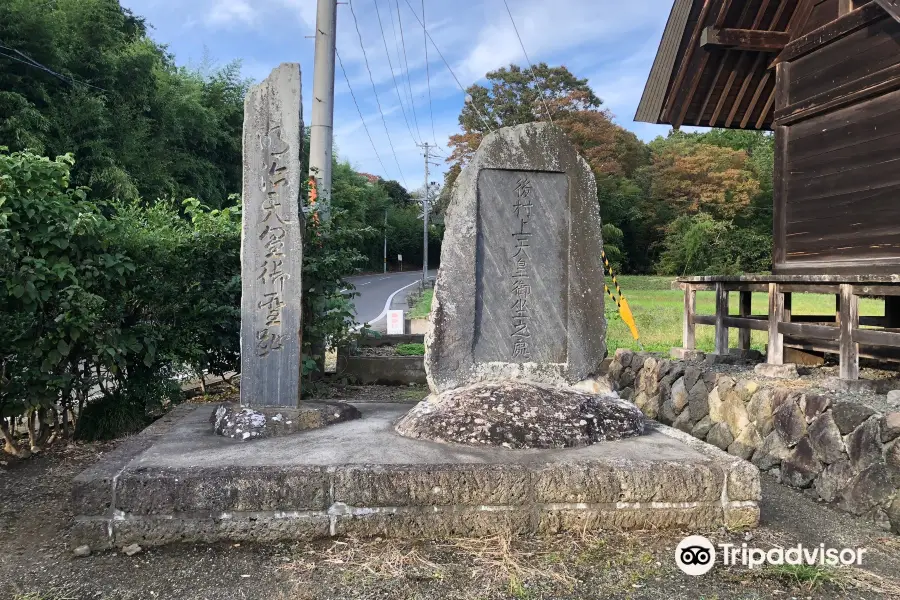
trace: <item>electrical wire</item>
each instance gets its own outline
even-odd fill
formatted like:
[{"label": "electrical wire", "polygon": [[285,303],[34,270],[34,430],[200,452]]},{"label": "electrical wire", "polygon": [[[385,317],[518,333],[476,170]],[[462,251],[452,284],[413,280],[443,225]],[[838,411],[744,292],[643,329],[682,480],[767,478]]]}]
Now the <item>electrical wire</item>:
[{"label": "electrical wire", "polygon": [[[461,91],[465,94],[467,93],[446,59],[425,27],[423,21],[419,19],[418,15],[412,7],[409,0],[404,0],[416,19],[423,28],[426,36],[432,44],[457,84]],[[472,103],[472,107],[479,116],[488,131],[493,133],[493,129],[488,122],[486,118],[476,106]]]},{"label": "electrical wire", "polygon": [[358,36],[364,59],[364,62],[369,76],[376,102],[383,124],[387,137],[389,145],[394,156],[398,171],[407,188],[409,187],[401,168],[395,149],[393,145],[387,125],[385,116],[381,107],[372,73],[368,61],[358,23],[353,6],[353,1],[349,0],[348,3]]},{"label": "electrical wire", "polygon": [[367,126],[361,110],[354,93],[345,69],[337,49],[335,47],[335,53],[354,103],[356,107],[362,123],[363,127],[381,166],[385,174],[388,172],[378,152],[375,144]]},{"label": "electrical wire", "polygon": [[103,88],[69,77],[68,78],[61,74],[56,72],[35,60],[23,52],[13,48],[0,44],[0,48],[12,52],[23,58],[18,58],[5,54],[0,55],[23,64],[42,70],[50,74],[66,83],[73,86],[77,83],[108,93],[111,93]]},{"label": "electrical wire", "polygon": [[[397,20],[399,25],[400,37],[403,53],[403,58],[407,82],[409,101],[412,111],[417,132],[420,140],[423,139],[419,125],[415,108],[407,53],[405,43],[405,38],[403,30],[402,19],[399,4],[399,0],[394,0],[397,13]],[[395,35],[395,43],[397,37],[395,28],[394,37]],[[399,60],[399,48],[398,50],[398,62]],[[392,22],[393,25],[393,17]]]},{"label": "electrical wire", "polygon": [[430,71],[428,55],[428,37],[425,22],[426,24],[425,9],[425,0],[421,0],[422,16],[423,35],[425,54],[425,59],[426,75],[430,113],[433,137],[433,140],[437,146],[434,122],[432,96],[430,82]]},{"label": "electrical wire", "polygon": [[543,91],[538,88],[538,82],[535,74],[534,69],[526,50],[522,39],[520,35],[508,4],[507,0],[503,0],[505,6],[513,26],[516,35],[521,47],[536,87],[536,90],[540,96],[543,105],[547,114],[549,122],[552,123],[552,115],[544,97]]},{"label": "electrical wire", "polygon": [[400,88],[397,82],[386,39],[386,35],[380,15],[380,10],[378,6],[378,0],[373,0],[375,6],[378,22],[381,32],[385,50],[388,60],[395,89],[402,113],[411,137],[413,140],[414,144],[418,144],[419,142],[414,135],[404,107],[400,92]]}]

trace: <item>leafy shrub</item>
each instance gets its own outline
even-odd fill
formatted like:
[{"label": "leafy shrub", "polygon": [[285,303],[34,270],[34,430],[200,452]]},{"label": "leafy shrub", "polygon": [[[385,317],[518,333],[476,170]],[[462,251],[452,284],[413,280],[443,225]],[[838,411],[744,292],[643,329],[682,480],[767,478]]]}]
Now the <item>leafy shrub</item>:
[{"label": "leafy shrub", "polygon": [[656,268],[660,274],[689,275],[718,274],[737,274],[766,271],[771,267],[771,237],[760,234],[750,229],[737,227],[728,222],[716,220],[707,214],[701,213],[695,215],[678,217],[668,228],[664,242],[664,249]]},{"label": "leafy shrub", "polygon": [[[13,430],[16,420],[49,414],[47,426],[69,437],[72,425],[79,439],[102,439],[134,431],[181,397],[172,379],[177,375],[222,375],[240,368],[240,207],[211,210],[193,198],[179,205],[164,199],[149,205],[136,201],[89,202],[87,190],[69,185],[70,155],[52,161],[27,152],[0,152],[0,357],[0,426],[9,452],[18,453]],[[308,379],[319,371],[325,347],[339,347],[348,341],[354,316],[352,298],[343,279],[365,260],[357,249],[374,231],[354,218],[354,195],[335,197],[332,220],[320,225],[312,218],[305,235],[304,286],[303,373]],[[35,435],[31,445],[50,436]]]},{"label": "leafy shrub", "polygon": [[[52,161],[26,152],[0,153],[0,342],[0,424],[9,452],[18,453],[12,430],[16,418],[48,413],[54,416],[43,424],[68,437],[72,424],[84,440],[133,430],[178,397],[170,384],[174,373],[207,371],[219,374],[238,368],[240,219],[238,210],[209,211],[190,199],[184,206],[187,220],[172,203],[160,202],[149,207],[134,203],[88,201],[87,190],[69,186],[70,155]],[[48,436],[39,433],[29,440],[32,446]],[[100,388],[99,399],[89,397]]]},{"label": "leafy shrub", "polygon": [[425,353],[425,346],[421,343],[409,343],[407,344],[398,344],[395,349],[398,355],[403,356],[423,356]]}]

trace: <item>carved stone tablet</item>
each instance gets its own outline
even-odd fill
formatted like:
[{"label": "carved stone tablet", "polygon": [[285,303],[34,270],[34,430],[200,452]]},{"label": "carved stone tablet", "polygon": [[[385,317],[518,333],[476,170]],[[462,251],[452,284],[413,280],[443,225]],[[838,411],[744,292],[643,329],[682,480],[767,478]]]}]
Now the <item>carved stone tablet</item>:
[{"label": "carved stone tablet", "polygon": [[595,180],[588,164],[578,154],[559,128],[545,123],[534,123],[500,130],[486,136],[474,158],[456,181],[446,219],[446,229],[431,316],[432,326],[426,337],[426,368],[431,389],[437,393],[478,382],[509,379],[519,379],[559,385],[572,384],[596,374],[606,354],[601,230]]},{"label": "carved stone tablet", "polygon": [[568,212],[568,177],[563,173],[485,169],[480,172],[477,184],[478,202],[478,224],[476,262],[476,318],[474,355],[476,362],[547,363],[566,363],[568,306],[567,279],[569,229]]},{"label": "carved stone tablet", "polygon": [[241,258],[242,265],[241,350],[241,404],[257,407],[292,407],[298,405],[300,393],[301,327],[301,284],[303,233],[302,215],[299,209],[301,133],[302,129],[300,66],[287,63],[276,68],[268,78],[248,92],[245,101],[243,141],[243,220]]}]

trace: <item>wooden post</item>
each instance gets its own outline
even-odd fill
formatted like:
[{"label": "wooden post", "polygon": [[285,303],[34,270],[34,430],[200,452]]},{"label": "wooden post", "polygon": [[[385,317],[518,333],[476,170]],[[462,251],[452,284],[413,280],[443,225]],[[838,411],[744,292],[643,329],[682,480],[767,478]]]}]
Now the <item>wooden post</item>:
[{"label": "wooden post", "polygon": [[841,284],[840,323],[839,351],[840,357],[840,379],[857,380],[859,376],[859,345],[852,338],[852,332],[859,327],[858,302],[858,296],[854,295],[851,284]]},{"label": "wooden post", "polygon": [[[752,292],[748,291],[741,291],[739,294],[739,316],[744,317],[749,317],[752,313]],[[748,328],[740,328],[738,335],[738,348],[745,353],[750,350],[751,336],[751,330]]]},{"label": "wooden post", "polygon": [[683,349],[688,350],[694,350],[696,346],[695,337],[695,327],[694,316],[696,312],[696,291],[693,285],[689,284],[684,284],[684,305],[683,328]]},{"label": "wooden post", "polygon": [[727,355],[729,351],[728,344],[729,346],[728,328],[724,325],[724,320],[728,315],[729,310],[728,299],[728,293],[723,282],[716,282],[716,314],[715,337],[715,354],[723,355]]},{"label": "wooden post", "polygon": [[885,296],[885,327],[892,328],[900,328],[900,296]]},{"label": "wooden post", "polygon": [[783,320],[785,311],[785,294],[781,293],[779,284],[775,283],[769,283],[769,290],[768,294],[769,298],[769,318],[767,362],[770,364],[779,365],[783,364],[784,358],[783,336],[778,329],[778,324]]}]

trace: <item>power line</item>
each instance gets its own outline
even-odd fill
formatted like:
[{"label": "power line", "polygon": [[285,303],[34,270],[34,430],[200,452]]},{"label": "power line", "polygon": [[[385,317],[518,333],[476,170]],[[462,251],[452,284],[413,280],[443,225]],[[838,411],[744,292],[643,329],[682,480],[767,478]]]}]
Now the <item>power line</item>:
[{"label": "power line", "polygon": [[[461,91],[465,94],[467,93],[450,65],[426,29],[423,21],[419,19],[418,15],[412,7],[409,0],[404,0],[416,19],[423,28],[426,36],[432,44],[457,84]],[[472,103],[472,107],[479,116],[488,131],[492,132],[493,130],[485,117],[477,107]]]},{"label": "power line", "polygon": [[337,49],[335,47],[335,52],[340,66],[352,98],[362,122],[363,127],[370,142],[377,158],[385,174],[388,172],[378,152],[375,144],[367,126],[361,110],[351,86],[350,82]]},{"label": "power line", "polygon": [[[400,37],[403,53],[403,57],[409,95],[409,99],[417,131],[420,139],[424,139],[421,134],[417,118],[414,101],[408,60],[402,23],[402,19],[399,4],[399,0],[395,0],[395,4],[400,32]],[[395,29],[395,43],[396,41],[396,31]],[[398,62],[399,60],[399,49],[398,51]]]},{"label": "power line", "polygon": [[433,137],[433,141],[437,144],[434,123],[432,98],[430,82],[430,71],[428,55],[428,37],[425,25],[426,20],[425,13],[425,5],[424,0],[421,0],[422,16],[423,36],[425,52],[425,61],[427,85],[428,89],[429,108],[431,119]]},{"label": "power line", "polygon": [[44,71],[73,86],[77,83],[108,93],[111,93],[103,88],[69,77],[68,78],[61,74],[56,72],[35,60],[23,52],[19,50],[5,46],[0,43],[0,48],[13,52],[26,60],[4,54],[0,54],[10,59]]},{"label": "power line", "polygon": [[376,102],[383,124],[391,150],[395,158],[395,162],[398,168],[399,174],[408,188],[408,185],[402,172],[397,155],[392,142],[388,129],[385,116],[381,107],[372,73],[369,65],[357,19],[355,13],[352,0],[349,0],[349,5],[359,39],[363,55],[366,68],[369,76]]},{"label": "power line", "polygon": [[378,0],[374,0],[379,26],[381,30],[384,45],[395,88],[402,113],[411,137],[413,140],[414,144],[418,144],[419,142],[413,133],[401,98],[399,86],[396,79],[391,59],[386,40],[386,35],[380,15],[380,10],[378,6]]},{"label": "power line", "polygon": [[549,122],[552,123],[552,115],[544,97],[543,91],[539,89],[537,79],[533,67],[526,50],[509,7],[507,0],[503,0],[505,6],[511,21],[516,35],[518,39],[536,87],[536,91],[539,93],[540,97],[546,111]]}]

